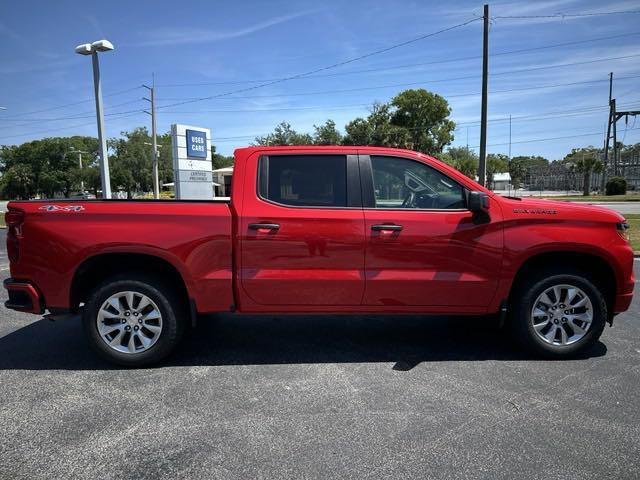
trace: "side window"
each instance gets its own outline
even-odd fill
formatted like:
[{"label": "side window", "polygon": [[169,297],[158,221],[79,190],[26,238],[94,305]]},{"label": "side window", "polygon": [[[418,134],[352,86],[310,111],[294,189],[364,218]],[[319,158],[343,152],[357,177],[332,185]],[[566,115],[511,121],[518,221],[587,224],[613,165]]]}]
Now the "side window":
[{"label": "side window", "polygon": [[277,156],[261,157],[260,162],[260,169],[259,193],[262,198],[282,204],[296,206],[337,207],[345,207],[347,202],[346,157],[338,155],[297,155],[293,156]]},{"label": "side window", "polygon": [[463,187],[442,173],[422,163],[412,160],[394,157],[376,156],[371,156],[376,208],[417,209],[456,209],[465,208],[465,199]]}]

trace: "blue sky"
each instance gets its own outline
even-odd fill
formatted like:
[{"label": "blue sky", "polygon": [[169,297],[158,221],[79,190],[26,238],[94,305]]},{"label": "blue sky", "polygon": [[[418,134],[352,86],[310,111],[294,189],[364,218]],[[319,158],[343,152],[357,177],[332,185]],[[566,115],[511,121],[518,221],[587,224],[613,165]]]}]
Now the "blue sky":
[{"label": "blue sky", "polygon": [[[101,56],[107,135],[116,137],[123,130],[150,124],[141,83],[150,83],[154,72],[157,88],[159,132],[168,131],[172,122],[209,127],[219,152],[229,154],[286,119],[299,131],[310,131],[330,117],[340,127],[357,116],[366,116],[373,101],[386,101],[405,88],[425,88],[445,96],[452,107],[452,117],[458,124],[453,145],[479,145],[481,69],[481,21],[443,34],[311,76],[220,98],[169,106],[186,100],[212,96],[258,84],[261,80],[285,77],[343,61],[478,17],[482,11],[481,2],[387,1],[289,1],[239,2],[158,0],[153,2],[94,1],[1,2],[0,7],[0,107],[0,144],[16,144],[45,136],[96,135],[90,59],[73,53],[75,45],[103,38],[109,39],[117,49]],[[504,119],[512,115],[512,155],[540,154],[552,159],[562,158],[572,146],[601,145],[607,116],[608,72],[614,71],[614,93],[620,109],[640,108],[640,14],[573,18],[493,19],[490,36],[489,152],[508,153],[509,125]],[[491,16],[508,16],[640,10],[640,1],[616,0],[608,1],[545,0],[533,2],[491,2]],[[640,125],[619,123],[619,138],[628,143],[640,142]],[[512,54],[507,52],[578,41],[565,47],[545,48]],[[529,88],[571,83],[550,88]]]}]

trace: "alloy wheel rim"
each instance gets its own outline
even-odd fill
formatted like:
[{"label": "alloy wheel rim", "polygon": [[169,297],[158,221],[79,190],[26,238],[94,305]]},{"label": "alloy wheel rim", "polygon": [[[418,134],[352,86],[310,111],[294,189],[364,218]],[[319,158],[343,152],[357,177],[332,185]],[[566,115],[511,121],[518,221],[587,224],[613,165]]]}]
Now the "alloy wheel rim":
[{"label": "alloy wheel rim", "polygon": [[97,329],[103,342],[112,349],[124,354],[137,354],[147,351],[157,342],[161,335],[163,326],[162,315],[158,307],[153,300],[143,293],[132,291],[123,291],[111,295],[101,306],[96,319]]},{"label": "alloy wheel rim", "polygon": [[558,284],[544,290],[537,298],[533,305],[530,317],[531,324],[537,336],[546,343],[555,346],[563,346],[575,343],[582,339],[588,332],[593,322],[593,310],[592,303],[588,295],[581,289],[573,285],[565,284]]}]

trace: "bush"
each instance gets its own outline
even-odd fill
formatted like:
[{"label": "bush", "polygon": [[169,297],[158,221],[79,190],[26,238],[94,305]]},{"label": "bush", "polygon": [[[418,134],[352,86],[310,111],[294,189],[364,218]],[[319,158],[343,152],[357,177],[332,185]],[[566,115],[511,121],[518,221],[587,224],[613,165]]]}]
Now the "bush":
[{"label": "bush", "polygon": [[621,177],[612,177],[606,184],[606,196],[613,195],[622,195],[626,194],[627,188],[627,183],[625,179]]}]

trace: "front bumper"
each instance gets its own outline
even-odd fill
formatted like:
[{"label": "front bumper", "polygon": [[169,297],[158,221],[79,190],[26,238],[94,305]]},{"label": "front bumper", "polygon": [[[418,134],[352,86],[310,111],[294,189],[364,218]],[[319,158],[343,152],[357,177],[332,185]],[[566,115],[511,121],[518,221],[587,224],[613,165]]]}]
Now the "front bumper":
[{"label": "front bumper", "polygon": [[43,298],[38,291],[35,286],[28,282],[16,280],[12,278],[9,278],[4,281],[4,287],[8,292],[9,299],[5,303],[5,307],[11,309],[23,312],[37,314],[41,314],[45,311]]},{"label": "front bumper", "polygon": [[620,313],[624,312],[628,310],[632,301],[633,296],[633,292],[629,293],[615,295],[613,313]]}]

